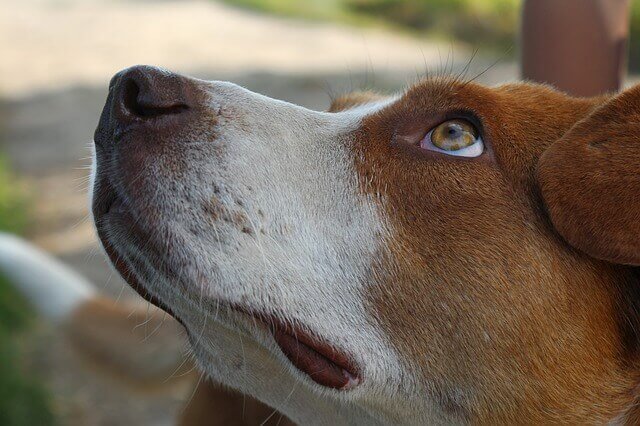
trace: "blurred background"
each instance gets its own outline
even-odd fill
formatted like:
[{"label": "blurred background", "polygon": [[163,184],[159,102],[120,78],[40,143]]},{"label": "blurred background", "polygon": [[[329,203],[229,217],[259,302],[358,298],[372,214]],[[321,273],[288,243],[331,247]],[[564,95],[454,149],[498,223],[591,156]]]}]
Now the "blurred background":
[{"label": "blurred background", "polygon": [[[120,69],[136,64],[152,64],[201,78],[229,80],[265,94],[316,109],[328,108],[331,96],[356,89],[374,88],[385,93],[397,90],[428,72],[465,73],[488,85],[518,79],[518,34],[521,0],[167,0],[0,0],[0,229],[21,234],[91,280],[101,291],[119,300],[143,304],[108,266],[100,250],[88,215],[87,178],[92,135],[104,101],[110,77]],[[125,385],[116,378],[98,372],[73,351],[54,326],[42,320],[15,293],[8,282],[0,277],[0,425],[172,425],[183,404],[190,396],[194,379],[168,380],[166,385],[144,390]],[[633,0],[630,39],[630,82],[640,67],[640,43],[634,43],[640,30],[640,1]]]}]

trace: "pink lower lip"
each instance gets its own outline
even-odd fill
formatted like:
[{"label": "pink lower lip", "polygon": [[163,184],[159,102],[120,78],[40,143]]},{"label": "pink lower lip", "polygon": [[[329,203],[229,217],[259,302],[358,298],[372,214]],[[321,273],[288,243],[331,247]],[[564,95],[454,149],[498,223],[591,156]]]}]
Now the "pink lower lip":
[{"label": "pink lower lip", "polygon": [[295,367],[307,375],[315,382],[326,387],[342,390],[349,390],[360,384],[361,378],[357,368],[348,356],[305,331],[301,328],[293,328],[289,325],[282,323],[276,319],[269,317],[266,321],[274,338],[276,343],[285,355]]}]

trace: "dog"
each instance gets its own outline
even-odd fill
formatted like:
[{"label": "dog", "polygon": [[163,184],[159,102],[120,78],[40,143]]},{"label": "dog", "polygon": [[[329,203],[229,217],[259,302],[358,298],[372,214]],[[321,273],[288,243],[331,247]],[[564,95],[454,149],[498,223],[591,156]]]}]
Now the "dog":
[{"label": "dog", "polygon": [[427,78],[394,97],[359,92],[336,99],[327,112],[318,112],[256,94],[230,83],[201,81],[149,66],[134,66],[115,75],[95,135],[91,212],[102,244],[114,267],[141,296],[169,313],[185,327],[200,368],[213,379],[260,400],[301,424],[638,424],[640,285],[636,266],[640,265],[640,139],[640,86],[617,95],[576,99],[545,85],[514,83],[491,87],[443,76]]}]

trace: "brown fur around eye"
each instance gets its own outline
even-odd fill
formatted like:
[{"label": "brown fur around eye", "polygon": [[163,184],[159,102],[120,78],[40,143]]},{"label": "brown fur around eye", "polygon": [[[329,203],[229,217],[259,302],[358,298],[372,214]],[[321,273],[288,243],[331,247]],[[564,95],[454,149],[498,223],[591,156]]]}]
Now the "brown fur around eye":
[{"label": "brown fur around eye", "polygon": [[[574,99],[543,86],[516,84],[493,89],[452,81],[427,81],[408,92],[404,97],[365,122],[357,147],[357,165],[364,191],[380,197],[394,230],[389,252],[380,254],[380,263],[371,276],[386,277],[369,299],[373,317],[379,318],[384,329],[426,382],[433,383],[434,398],[459,419],[478,424],[514,424],[523,420],[537,424],[607,422],[633,403],[639,375],[633,369],[634,361],[624,356],[629,334],[627,314],[637,315],[634,300],[623,301],[624,289],[637,284],[635,275],[625,268],[606,265],[573,251],[558,237],[546,215],[539,196],[535,172],[540,155],[576,123],[588,115],[603,99]],[[482,120],[485,136],[496,161],[464,161],[443,157],[425,158],[397,149],[392,136],[405,128],[415,129],[448,111],[469,111]],[[571,189],[578,194],[582,188],[576,183]],[[605,407],[599,403],[600,397],[610,402]]]}]

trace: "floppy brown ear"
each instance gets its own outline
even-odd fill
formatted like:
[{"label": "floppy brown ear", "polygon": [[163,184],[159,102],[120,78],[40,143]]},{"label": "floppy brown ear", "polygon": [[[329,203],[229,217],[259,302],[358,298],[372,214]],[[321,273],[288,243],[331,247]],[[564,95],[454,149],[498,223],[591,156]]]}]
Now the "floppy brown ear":
[{"label": "floppy brown ear", "polygon": [[568,243],[595,258],[621,264],[640,265],[640,85],[608,100],[577,124],[543,153],[538,164],[538,180],[543,198],[554,226]]}]

